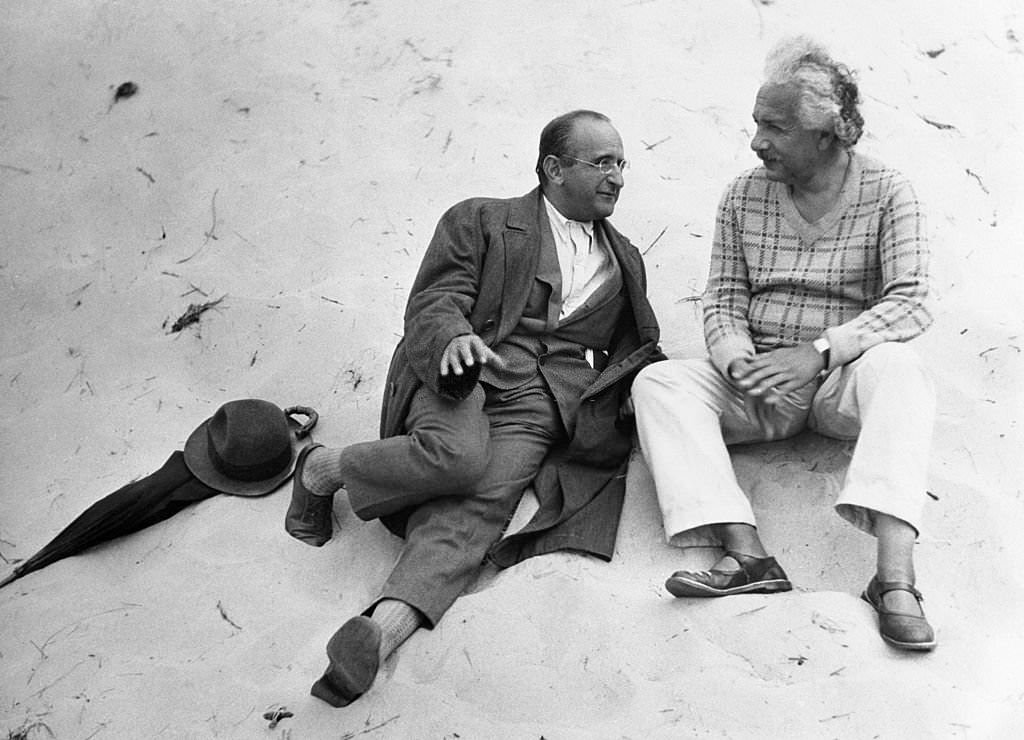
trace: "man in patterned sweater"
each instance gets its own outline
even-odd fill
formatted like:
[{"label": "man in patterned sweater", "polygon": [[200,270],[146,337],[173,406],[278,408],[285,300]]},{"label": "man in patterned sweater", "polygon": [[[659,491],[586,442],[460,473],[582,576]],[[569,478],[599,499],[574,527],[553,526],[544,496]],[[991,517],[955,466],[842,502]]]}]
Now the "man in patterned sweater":
[{"label": "man in patterned sweater", "polygon": [[905,342],[921,334],[932,322],[927,307],[927,249],[924,219],[912,187],[900,174],[852,150],[862,131],[857,87],[849,71],[812,40],[801,37],[784,41],[770,54],[754,110],[756,132],[750,145],[764,165],[740,176],[727,188],[719,207],[703,316],[710,359],[668,361],[647,367],[633,385],[639,439],[654,478],[668,538],[676,546],[721,545],[726,552],[710,571],[678,571],[665,584],[675,596],[702,597],[791,590],[790,581],[760,540],[749,501],[737,483],[726,445],[787,438],[808,427],[830,437],[858,439],[836,510],[844,519],[877,538],[877,571],[862,595],[878,612],[881,637],[897,648],[929,651],[936,643],[914,586],[913,552],[926,494],[927,462],[935,410],[934,389],[921,363]]}]

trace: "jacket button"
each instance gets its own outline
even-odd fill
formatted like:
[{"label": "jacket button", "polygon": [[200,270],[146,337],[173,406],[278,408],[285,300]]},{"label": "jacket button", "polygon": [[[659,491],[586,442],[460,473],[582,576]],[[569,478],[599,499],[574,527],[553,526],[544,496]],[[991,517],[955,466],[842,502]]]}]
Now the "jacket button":
[{"label": "jacket button", "polygon": [[494,328],[496,324],[495,320],[491,319],[487,319],[483,325],[483,330],[489,330]]}]

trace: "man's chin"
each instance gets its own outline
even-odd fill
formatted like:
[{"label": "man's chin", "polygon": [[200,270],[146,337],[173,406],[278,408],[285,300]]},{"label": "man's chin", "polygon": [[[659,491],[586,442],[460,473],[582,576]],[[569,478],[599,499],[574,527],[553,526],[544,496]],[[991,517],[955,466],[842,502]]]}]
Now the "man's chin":
[{"label": "man's chin", "polygon": [[769,180],[780,181],[784,179],[784,171],[775,161],[762,161],[762,166],[766,174],[766,176]]},{"label": "man's chin", "polygon": [[605,196],[599,199],[595,204],[595,218],[606,218],[611,216],[615,209],[617,202],[617,197]]}]

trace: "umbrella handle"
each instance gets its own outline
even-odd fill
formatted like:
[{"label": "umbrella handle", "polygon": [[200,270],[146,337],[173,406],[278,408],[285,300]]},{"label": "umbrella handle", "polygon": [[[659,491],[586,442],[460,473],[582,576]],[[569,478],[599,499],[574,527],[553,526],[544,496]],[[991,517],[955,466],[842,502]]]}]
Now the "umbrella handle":
[{"label": "umbrella handle", "polygon": [[295,430],[295,434],[298,439],[302,439],[308,436],[317,423],[318,419],[318,414],[313,408],[304,406],[293,406],[285,409],[285,414],[290,417],[296,414],[308,417],[307,421],[303,423]]}]

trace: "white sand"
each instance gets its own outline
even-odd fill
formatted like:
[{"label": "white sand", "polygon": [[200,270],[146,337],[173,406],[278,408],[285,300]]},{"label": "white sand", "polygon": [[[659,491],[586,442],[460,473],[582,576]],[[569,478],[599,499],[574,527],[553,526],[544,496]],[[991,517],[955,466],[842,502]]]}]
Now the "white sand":
[{"label": "white sand", "polygon": [[[897,655],[878,639],[874,613],[856,597],[873,570],[873,542],[839,521],[831,509],[849,450],[813,436],[737,451],[736,466],[761,515],[764,536],[798,586],[794,593],[699,602],[672,599],[661,587],[666,575],[690,560],[664,543],[650,481],[641,462],[633,467],[616,558],[611,564],[561,553],[486,576],[432,632],[420,631],[387,664],[368,695],[340,710],[309,697],[330,633],[373,598],[400,546],[380,525],[358,523],[343,500],[335,506],[341,533],[317,551],[282,531],[288,488],[257,500],[218,496],[147,530],[25,577],[0,591],[0,731],[17,738],[739,738],[1008,738],[1024,733],[1024,580],[1020,571],[1022,327],[1024,8],[1019,2],[609,1],[564,3],[498,0],[120,3],[8,0],[0,11],[0,305],[6,318],[0,338],[0,555],[11,564],[32,554],[91,502],[155,468],[222,402],[252,396],[319,409],[318,440],[333,445],[374,437],[383,379],[409,285],[440,212],[464,196],[514,196],[530,190],[538,130],[554,115],[581,106],[610,114],[633,162],[614,222],[646,252],[652,295],[671,356],[703,353],[693,298],[703,287],[716,201],[729,178],[752,165],[750,114],[764,52],[784,32],[811,31],[860,72],[868,132],[859,147],[910,175],[931,213],[938,323],[917,345],[938,378],[941,408],[931,465],[931,501],[917,554],[918,580],[941,645],[932,655]],[[165,329],[192,303],[225,298],[181,334]],[[275,704],[295,713],[272,730],[261,714]],[[111,106],[114,87],[131,79],[139,94]]]}]

